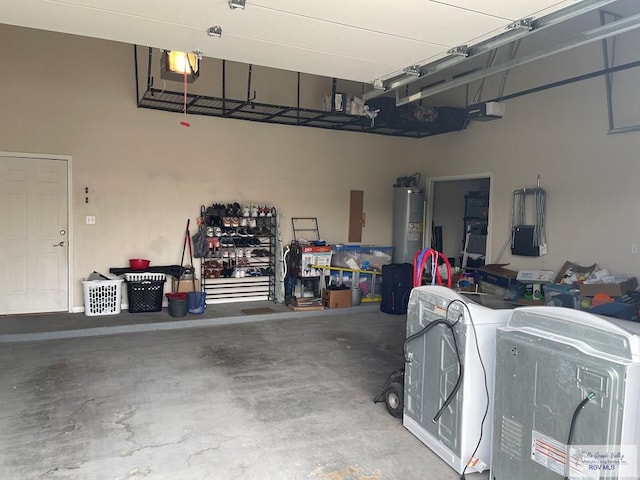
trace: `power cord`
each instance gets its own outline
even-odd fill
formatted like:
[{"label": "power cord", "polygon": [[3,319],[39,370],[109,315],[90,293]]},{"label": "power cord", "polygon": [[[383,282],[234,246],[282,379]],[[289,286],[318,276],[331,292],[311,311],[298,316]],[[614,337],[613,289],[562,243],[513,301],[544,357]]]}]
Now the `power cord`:
[{"label": "power cord", "polygon": [[466,463],[459,480],[466,480],[465,474],[469,464],[469,461],[474,458],[480,446],[482,439],[483,439],[484,425],[489,412],[490,402],[490,394],[488,385],[487,372],[484,362],[481,355],[476,327],[467,304],[459,300],[453,300],[462,304],[465,309],[466,309],[474,334],[475,345],[479,360],[483,373],[486,401],[486,405],[480,427],[480,433],[478,441],[472,453],[468,462]]},{"label": "power cord", "polygon": [[571,422],[567,442],[567,447],[565,465],[565,473],[564,480],[570,480],[570,451],[573,439],[576,421],[579,414],[583,408],[590,400],[596,396],[594,392],[589,392],[587,396],[580,402],[574,411]]},{"label": "power cord", "polygon": [[[489,412],[490,404],[490,394],[488,385],[487,372],[480,350],[478,339],[477,330],[470,311],[467,304],[463,301],[459,299],[455,299],[448,303],[446,308],[445,319],[437,319],[427,325],[422,329],[411,336],[407,337],[403,345],[403,354],[407,363],[411,363],[411,360],[407,358],[406,348],[409,342],[425,334],[437,325],[444,325],[451,330],[453,342],[459,369],[459,373],[458,378],[454,387],[432,420],[435,424],[455,397],[462,383],[464,375],[464,367],[461,359],[454,327],[458,324],[464,315],[459,315],[455,322],[451,323],[448,321],[450,308],[455,303],[459,303],[466,311],[474,333],[475,346],[483,373],[486,400],[486,404],[480,428],[480,436],[472,454],[469,460],[475,457],[483,438],[484,425]],[[466,472],[469,465],[467,461],[459,480],[466,480]]]}]

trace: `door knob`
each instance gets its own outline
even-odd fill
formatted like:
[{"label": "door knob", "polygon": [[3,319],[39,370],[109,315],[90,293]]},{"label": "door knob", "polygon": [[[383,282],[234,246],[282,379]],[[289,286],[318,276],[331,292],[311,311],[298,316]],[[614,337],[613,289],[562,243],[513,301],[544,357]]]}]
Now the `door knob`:
[{"label": "door knob", "polygon": [[61,241],[57,244],[53,244],[54,247],[63,247],[65,246],[65,242],[63,241]]}]

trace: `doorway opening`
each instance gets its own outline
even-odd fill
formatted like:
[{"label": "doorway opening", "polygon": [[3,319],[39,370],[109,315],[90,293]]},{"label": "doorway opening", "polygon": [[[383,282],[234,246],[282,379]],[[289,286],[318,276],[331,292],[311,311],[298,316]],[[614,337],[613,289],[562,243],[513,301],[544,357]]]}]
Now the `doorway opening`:
[{"label": "doorway opening", "polygon": [[428,178],[426,183],[427,193],[427,206],[424,244],[441,252],[447,257],[453,266],[462,267],[465,248],[467,252],[466,267],[477,268],[489,262],[491,256],[490,245],[491,233],[490,214],[492,199],[491,187],[493,174],[475,174],[470,175]]}]

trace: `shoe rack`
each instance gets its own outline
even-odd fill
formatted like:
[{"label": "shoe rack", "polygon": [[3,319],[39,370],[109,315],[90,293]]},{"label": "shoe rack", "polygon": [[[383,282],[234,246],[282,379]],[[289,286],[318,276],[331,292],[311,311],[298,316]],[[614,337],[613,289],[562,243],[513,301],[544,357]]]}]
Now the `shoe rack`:
[{"label": "shoe rack", "polygon": [[201,228],[206,228],[208,252],[201,260],[201,271],[202,287],[206,295],[207,303],[223,303],[237,301],[266,300],[275,300],[275,282],[277,216],[276,209],[271,205],[245,204],[236,203],[215,203],[207,207],[201,207],[200,216],[202,220]]}]

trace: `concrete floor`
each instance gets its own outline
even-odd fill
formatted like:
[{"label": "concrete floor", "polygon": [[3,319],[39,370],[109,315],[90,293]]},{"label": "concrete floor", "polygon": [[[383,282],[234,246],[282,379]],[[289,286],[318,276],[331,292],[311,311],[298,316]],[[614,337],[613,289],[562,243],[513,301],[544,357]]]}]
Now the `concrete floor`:
[{"label": "concrete floor", "polygon": [[[89,479],[131,480],[152,479],[368,480],[459,479],[458,475],[385,411],[385,406],[371,401],[390,372],[403,365],[401,346],[404,338],[405,317],[380,313],[376,304],[351,308],[302,313],[278,311],[268,315],[240,315],[231,309],[216,317],[216,306],[198,320],[203,324],[181,323],[164,312],[92,318],[88,325],[84,314],[0,318],[0,471],[5,479]],[[467,475],[468,480],[488,479],[488,473]],[[136,330],[121,332],[122,326],[136,326]]]}]

